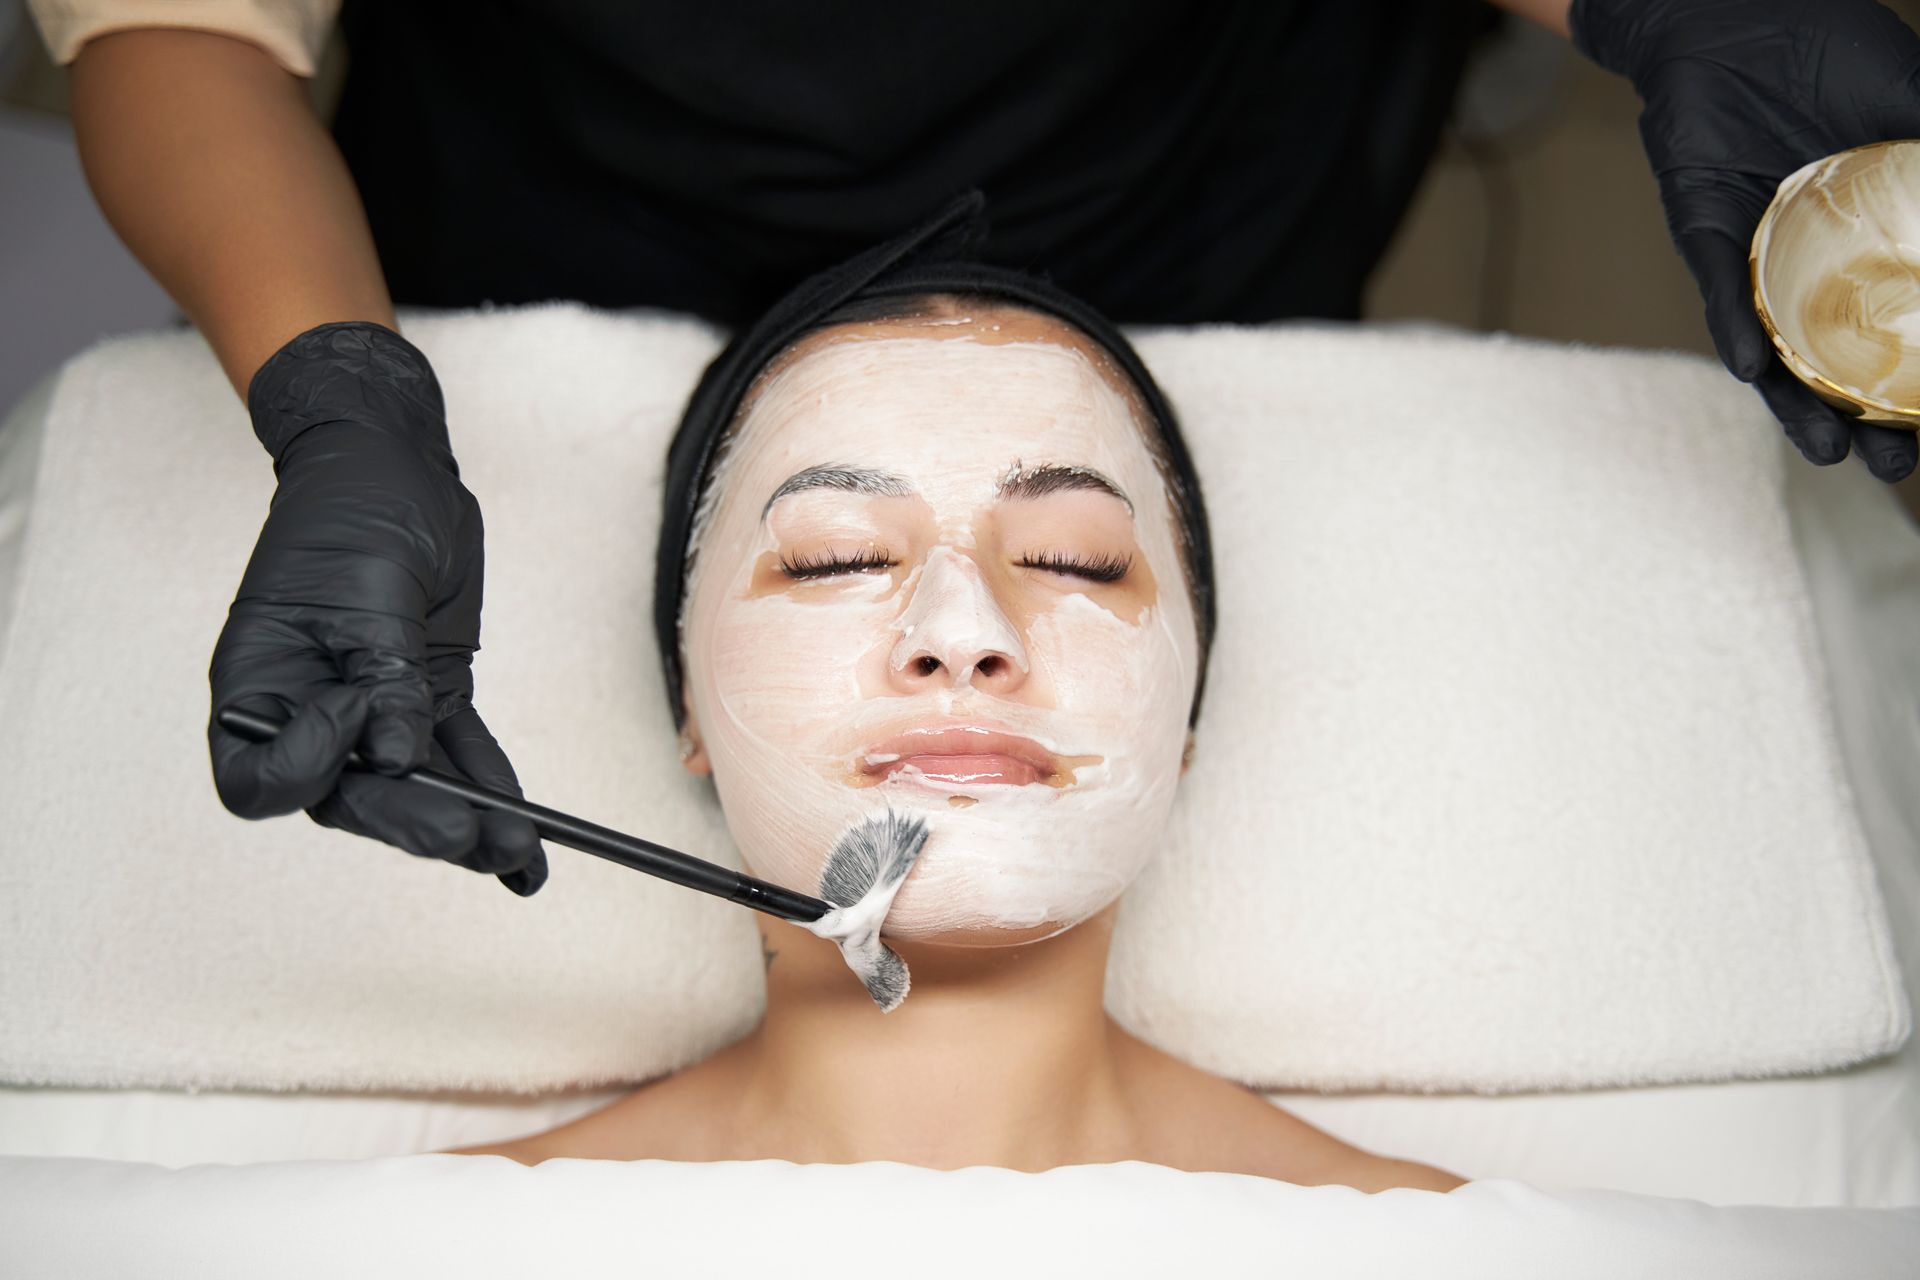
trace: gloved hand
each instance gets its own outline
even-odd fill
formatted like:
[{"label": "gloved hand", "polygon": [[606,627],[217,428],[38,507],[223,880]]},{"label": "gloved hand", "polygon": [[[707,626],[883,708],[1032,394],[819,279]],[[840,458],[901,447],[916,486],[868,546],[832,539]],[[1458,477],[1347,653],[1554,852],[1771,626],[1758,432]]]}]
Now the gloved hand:
[{"label": "gloved hand", "polygon": [[1782,179],[1811,161],[1867,142],[1920,137],[1920,40],[1889,10],[1871,0],[1572,0],[1569,20],[1573,44],[1588,59],[1631,80],[1643,103],[1640,135],[1659,182],[1670,233],[1705,297],[1707,324],[1722,362],[1741,380],[1754,383],[1794,444],[1812,462],[1827,466],[1846,457],[1851,439],[1876,477],[1892,483],[1912,472],[1920,452],[1915,433],[1849,419],[1818,399],[1779,360],[1753,306],[1748,257],[1753,232]]},{"label": "gloved hand", "polygon": [[[287,722],[276,739],[255,745],[210,721],[208,732],[216,789],[228,810],[252,820],[303,809],[317,822],[498,877],[514,893],[531,897],[547,879],[546,855],[528,819],[475,806],[391,776],[424,764],[517,795],[522,793],[510,763],[473,706],[472,656],[478,648],[484,562],[482,512],[460,478],[450,446],[442,392],[424,354],[391,329],[369,322],[323,324],[296,337],[265,363],[249,384],[248,405],[256,434],[274,459],[278,488],[211,661],[212,714],[233,706]],[[375,771],[342,771],[356,744]]]}]

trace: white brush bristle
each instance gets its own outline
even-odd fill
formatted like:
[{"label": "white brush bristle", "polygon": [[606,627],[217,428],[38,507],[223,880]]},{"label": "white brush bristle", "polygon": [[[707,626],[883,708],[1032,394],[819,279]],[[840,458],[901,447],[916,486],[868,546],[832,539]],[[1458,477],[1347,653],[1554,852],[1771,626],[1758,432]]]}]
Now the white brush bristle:
[{"label": "white brush bristle", "polygon": [[814,931],[837,942],[847,963],[883,1012],[891,1012],[905,999],[911,984],[907,964],[879,939],[879,932],[894,895],[924,848],[930,833],[925,819],[889,809],[882,815],[858,820],[838,839],[822,873],[819,895],[837,908],[814,925]]}]

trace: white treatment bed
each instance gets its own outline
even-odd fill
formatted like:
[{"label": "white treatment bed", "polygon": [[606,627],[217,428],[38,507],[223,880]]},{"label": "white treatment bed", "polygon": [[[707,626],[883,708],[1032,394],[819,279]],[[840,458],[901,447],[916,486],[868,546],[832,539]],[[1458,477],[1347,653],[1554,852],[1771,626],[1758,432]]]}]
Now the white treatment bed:
[{"label": "white treatment bed", "polygon": [[[1484,623],[1408,621],[1367,594],[1311,596],[1357,580],[1406,601],[1406,544],[1363,548],[1352,564],[1319,563],[1363,528],[1433,543],[1459,527],[1458,580],[1577,585],[1534,617],[1504,613],[1503,682],[1449,666],[1465,700],[1603,665],[1616,649],[1694,650],[1669,716],[1636,715],[1628,692],[1600,750],[1545,767],[1502,862],[1487,830],[1447,845],[1459,873],[1426,883],[1413,849],[1364,911],[1353,910],[1352,856],[1293,854],[1342,813],[1337,772],[1303,781],[1261,848],[1190,813],[1167,861],[1223,896],[1252,873],[1218,850],[1247,846],[1298,886],[1296,914],[1233,917],[1273,960],[1220,1000],[1256,1012],[1224,1022],[1149,935],[1195,936],[1167,877],[1146,880],[1125,908],[1109,1003],[1129,1026],[1366,1149],[1436,1164],[1475,1180],[1455,1193],[1361,1193],[1120,1164],[1049,1172],[559,1161],[543,1166],[415,1154],[551,1128],[725,1042],[756,1016],[755,957],[738,918],[560,850],[540,918],[499,962],[567,1009],[513,1050],[503,1029],[550,1015],[504,994],[467,999],[443,953],[470,931],[512,936],[531,915],[491,883],[288,819],[245,825],[220,812],[204,770],[205,658],[271,490],[271,471],[197,334],[142,334],[85,352],[13,410],[0,434],[0,811],[8,811],[0,919],[0,1267],[7,1274],[331,1274],[439,1266],[477,1272],[843,1268],[847,1205],[884,1222],[862,1248],[933,1273],[1110,1265],[1123,1274],[1190,1264],[1261,1273],[1288,1259],[1314,1274],[1920,1274],[1920,1055],[1909,1033],[1920,958],[1920,532],[1856,460],[1818,471],[1793,456],[1751,393],[1693,357],[1563,348],[1416,328],[1285,327],[1141,335],[1141,351],[1184,415],[1223,550],[1223,651],[1260,596],[1319,602],[1321,626],[1435,627],[1408,650],[1440,654]],[[442,375],[463,473],[489,516],[489,599],[478,696],[535,798],[720,858],[725,829],[700,795],[631,797],[634,777],[672,774],[644,605],[662,444],[715,335],[680,319],[559,306],[402,318]],[[1594,934],[1563,954],[1504,919],[1487,886],[1512,886],[1513,909],[1556,899],[1552,851],[1579,849]],[[1278,633],[1285,653],[1323,679],[1275,691],[1294,717],[1325,716],[1356,671],[1304,631]],[[1713,600],[1689,613],[1687,584],[1632,577],[1640,543],[1711,559]],[[1283,445],[1255,484],[1224,456],[1248,402]],[[1236,539],[1274,536],[1257,498],[1304,512],[1283,530],[1293,567],[1232,559]],[[571,586],[598,535],[626,501],[617,555],[632,581]],[[1309,440],[1371,439],[1421,405],[1398,462],[1348,459]],[[1660,624],[1571,654],[1552,626],[1625,615]],[[534,438],[567,481],[600,484],[563,511],[511,442]],[[1380,750],[1353,737],[1382,718],[1371,703],[1316,726],[1327,756]],[[1431,940],[1368,966],[1312,932],[1322,915],[1334,935]],[[1316,985],[1378,993],[1378,1022],[1332,1016]],[[698,955],[675,961],[616,927],[635,912]],[[1805,886],[1804,929],[1778,897],[1737,895],[1777,872]],[[144,748],[123,760],[92,758],[104,714]],[[1670,806],[1652,819],[1595,801],[1637,786]],[[374,904],[329,889],[347,864],[383,886]],[[1187,950],[1203,965],[1244,944],[1214,935]],[[1223,737],[1235,729],[1224,682],[1208,712]],[[121,670],[98,661],[118,643],[148,657]],[[1436,666],[1426,695],[1459,720]],[[598,1031],[618,1009],[636,1010],[623,1034]],[[124,546],[171,548],[119,566]],[[1547,826],[1538,811],[1595,818]]]}]

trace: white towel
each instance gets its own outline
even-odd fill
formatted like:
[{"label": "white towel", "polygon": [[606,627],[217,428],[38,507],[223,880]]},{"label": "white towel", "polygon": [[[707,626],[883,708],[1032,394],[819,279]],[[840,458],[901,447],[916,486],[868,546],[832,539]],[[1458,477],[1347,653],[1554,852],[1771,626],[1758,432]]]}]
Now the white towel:
[{"label": "white towel", "polygon": [[[1215,524],[1222,620],[1196,754],[1161,858],[1123,907],[1109,1002],[1123,1022],[1197,1064],[1267,1088],[1508,1091],[1717,1079],[1824,1070],[1883,1054],[1905,1040],[1911,1020],[1837,741],[1825,670],[1782,496],[1786,447],[1755,397],[1706,360],[1415,331],[1280,326],[1142,334],[1141,351],[1182,412]],[[291,818],[246,824],[219,808],[206,763],[207,660],[270,496],[273,478],[237,400],[197,334],[112,339],[70,363],[50,409],[11,638],[0,668],[0,1079],[70,1085],[531,1091],[644,1079],[696,1059],[752,1024],[762,995],[746,912],[556,846],[548,888],[523,902],[491,880]],[[488,516],[489,581],[476,698],[536,800],[721,861],[734,857],[709,790],[677,768],[647,612],[664,443],[716,335],[698,323],[557,306],[403,319],[441,375],[462,472]]]}]

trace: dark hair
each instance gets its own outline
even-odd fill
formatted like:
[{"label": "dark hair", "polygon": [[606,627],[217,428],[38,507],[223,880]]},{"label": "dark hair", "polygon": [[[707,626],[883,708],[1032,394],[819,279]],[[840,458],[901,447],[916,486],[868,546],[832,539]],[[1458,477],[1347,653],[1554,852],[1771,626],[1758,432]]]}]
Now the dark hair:
[{"label": "dark hair", "polygon": [[674,724],[684,724],[684,671],[680,626],[692,561],[692,538],[711,479],[737,428],[740,406],[763,372],[809,333],[849,323],[874,323],[923,315],[941,299],[1033,311],[1063,321],[1102,349],[1125,376],[1151,421],[1141,423],[1147,447],[1167,487],[1199,638],[1197,679],[1187,723],[1197,725],[1215,624],[1215,597],[1210,534],[1200,487],[1171,407],[1124,335],[1093,308],[1043,278],[977,261],[976,254],[985,236],[984,196],[971,190],[912,231],[801,282],[752,326],[738,334],[705,370],[669,447],[654,588],[654,621]]}]

